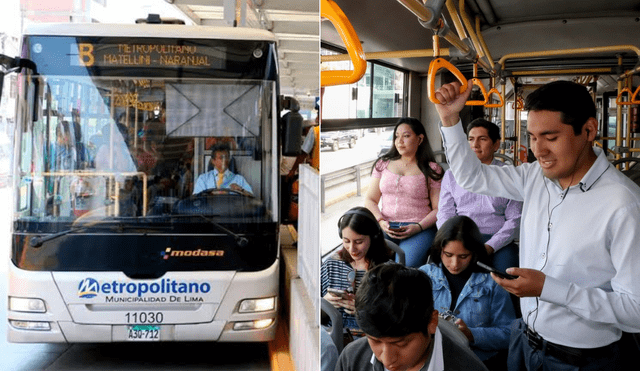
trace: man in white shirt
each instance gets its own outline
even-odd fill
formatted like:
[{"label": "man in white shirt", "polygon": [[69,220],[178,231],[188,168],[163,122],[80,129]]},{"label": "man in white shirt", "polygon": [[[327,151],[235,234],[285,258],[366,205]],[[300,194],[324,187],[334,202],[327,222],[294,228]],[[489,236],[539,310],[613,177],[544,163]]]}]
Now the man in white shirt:
[{"label": "man in white shirt", "polygon": [[512,332],[509,354],[509,370],[584,370],[621,369],[620,340],[623,331],[640,333],[640,248],[640,188],[611,165],[602,150],[592,146],[597,134],[596,108],[587,89],[578,84],[566,81],[558,81],[543,86],[528,96],[525,109],[529,111],[527,125],[531,148],[538,161],[515,167],[484,166],[470,150],[461,127],[459,115],[471,91],[470,85],[464,93],[459,93],[460,83],[445,84],[435,93],[441,104],[435,105],[442,122],[441,134],[453,174],[460,185],[471,192],[523,201],[520,237],[520,268],[510,268],[506,272],[519,277],[513,280],[502,279],[492,274],[498,284],[521,298],[522,318]]},{"label": "man in white shirt", "polygon": [[215,169],[200,175],[197,179],[194,187],[193,194],[197,194],[208,189],[229,189],[236,192],[249,195],[253,194],[251,186],[242,175],[236,174],[229,170],[230,154],[229,148],[225,145],[216,145],[212,150],[212,162]]},{"label": "man in white shirt", "polygon": [[370,269],[365,275],[356,295],[355,305],[357,322],[366,336],[350,343],[342,352],[335,371],[358,371],[362,370],[383,371],[461,371],[488,370],[471,350],[467,343],[457,340],[455,333],[460,331],[446,323],[439,327],[438,313],[433,307],[432,285],[428,276],[422,271],[395,263],[385,263]]}]

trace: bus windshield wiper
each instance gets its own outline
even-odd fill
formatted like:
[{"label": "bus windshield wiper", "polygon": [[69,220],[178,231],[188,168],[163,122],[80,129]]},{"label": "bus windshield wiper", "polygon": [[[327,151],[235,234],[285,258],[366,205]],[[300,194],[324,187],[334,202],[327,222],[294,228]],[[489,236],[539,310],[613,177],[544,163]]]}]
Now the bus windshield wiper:
[{"label": "bus windshield wiper", "polygon": [[[86,225],[72,227],[66,230],[56,233],[44,236],[35,236],[30,239],[30,246],[36,248],[41,247],[43,243],[53,240],[71,233],[77,232],[92,227],[96,226],[98,224],[108,224],[103,220],[95,221],[91,223],[87,223]],[[133,225],[126,225],[121,222],[117,224],[108,225],[112,229],[122,229],[140,228],[151,229],[166,229],[164,228],[154,227],[146,225],[147,226]]]},{"label": "bus windshield wiper", "polygon": [[53,234],[45,236],[38,236],[30,238],[30,246],[36,248],[42,246],[43,243],[71,233],[79,231],[87,228],[87,226],[83,226],[79,227],[73,227],[67,230],[63,231]]},{"label": "bus windshield wiper", "polygon": [[[240,247],[245,247],[249,243],[248,239],[226,228],[220,224],[214,221],[202,214],[191,214],[177,215],[169,215],[145,217],[143,218],[154,218],[163,219],[167,218],[171,219],[176,218],[186,218],[199,217],[205,220],[212,225],[235,239],[236,244]],[[215,214],[211,216],[216,216]]]},{"label": "bus windshield wiper", "polygon": [[221,230],[234,238],[236,243],[239,247],[246,247],[248,243],[248,239],[235,233],[232,231],[224,227],[220,224],[212,220],[201,214],[197,215],[199,216],[217,228]]},{"label": "bus windshield wiper", "polygon": [[[30,239],[30,246],[36,248],[41,247],[43,243],[53,240],[71,233],[77,232],[94,226],[97,224],[102,224],[104,220],[100,222],[96,222],[85,225],[73,227],[63,231],[45,236],[35,236]],[[160,219],[171,218],[192,217],[196,216],[203,219],[228,235],[233,237],[236,243],[240,247],[245,247],[249,242],[247,238],[243,237],[201,214],[197,215],[178,215],[151,217]],[[134,225],[124,225],[121,223],[110,226],[113,228],[125,229],[126,228],[140,228],[163,229],[157,227]],[[150,217],[139,217],[133,219],[149,219]]]},{"label": "bus windshield wiper", "polygon": [[42,246],[43,243],[71,233],[86,229],[94,226],[103,222],[103,220],[96,220],[81,226],[73,226],[66,230],[56,233],[45,236],[35,236],[30,239],[30,246],[36,248]]}]

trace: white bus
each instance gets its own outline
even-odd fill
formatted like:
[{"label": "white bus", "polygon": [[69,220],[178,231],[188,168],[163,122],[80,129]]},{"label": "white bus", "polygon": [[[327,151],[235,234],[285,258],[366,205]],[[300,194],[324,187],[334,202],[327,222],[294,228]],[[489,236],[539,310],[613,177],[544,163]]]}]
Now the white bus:
[{"label": "white bus", "polygon": [[[279,284],[279,208],[278,169],[281,142],[286,147],[300,139],[301,116],[294,109],[286,124],[279,116],[285,99],[280,99],[275,36],[263,30],[174,25],[41,24],[25,30],[20,58],[1,57],[6,72],[18,72],[14,175],[14,198],[11,204],[13,219],[8,294],[8,340],[14,342],[225,341],[269,341],[275,337]],[[251,191],[210,189],[193,194],[195,180],[212,168],[212,148],[225,147],[230,153],[229,170],[243,176]]]}]

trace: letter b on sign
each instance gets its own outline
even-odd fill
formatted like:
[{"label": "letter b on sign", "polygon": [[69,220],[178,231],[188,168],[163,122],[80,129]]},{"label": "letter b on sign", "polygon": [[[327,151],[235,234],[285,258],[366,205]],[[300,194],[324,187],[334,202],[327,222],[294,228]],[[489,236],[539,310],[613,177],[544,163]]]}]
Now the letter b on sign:
[{"label": "letter b on sign", "polygon": [[78,57],[81,65],[88,66],[93,66],[95,62],[95,58],[93,52],[94,52],[94,48],[92,44],[84,43],[78,43]]}]

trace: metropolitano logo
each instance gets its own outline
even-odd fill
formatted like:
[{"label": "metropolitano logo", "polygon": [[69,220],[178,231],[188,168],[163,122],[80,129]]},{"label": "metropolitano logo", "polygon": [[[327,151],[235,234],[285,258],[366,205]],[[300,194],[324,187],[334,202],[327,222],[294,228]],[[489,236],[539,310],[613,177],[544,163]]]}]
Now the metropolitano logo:
[{"label": "metropolitano logo", "polygon": [[78,290],[78,296],[81,298],[93,298],[98,294],[99,290],[99,282],[92,278],[85,278],[79,283]]}]

